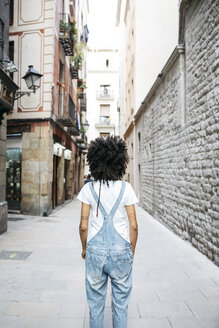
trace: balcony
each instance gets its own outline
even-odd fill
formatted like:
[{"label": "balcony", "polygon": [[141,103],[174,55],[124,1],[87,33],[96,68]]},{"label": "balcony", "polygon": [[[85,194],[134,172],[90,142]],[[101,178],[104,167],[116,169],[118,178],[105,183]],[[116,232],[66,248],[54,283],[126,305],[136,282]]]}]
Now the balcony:
[{"label": "balcony", "polygon": [[97,128],[106,128],[104,127],[110,128],[114,128],[115,126],[115,125],[110,119],[110,117],[106,116],[101,116],[100,115],[99,120],[96,121],[95,126]]},{"label": "balcony", "polygon": [[101,99],[108,100],[113,100],[114,98],[114,91],[107,89],[102,89],[104,90],[97,91],[96,94],[96,99],[103,100]]},{"label": "balcony", "polygon": [[59,37],[60,43],[63,49],[66,56],[73,56],[73,39],[74,35],[73,28],[73,24],[70,22],[69,15],[65,14],[60,14],[59,29]]},{"label": "balcony", "polygon": [[57,116],[56,120],[62,125],[67,128],[68,133],[74,136],[78,136],[79,134],[79,125],[78,121],[77,112],[75,111],[75,107],[73,102],[69,96],[69,111],[68,115],[58,116]]},{"label": "balcony", "polygon": [[13,110],[14,103],[14,99],[15,93],[18,88],[18,87],[9,76],[5,73],[3,69],[0,68],[0,126],[3,119],[4,112],[5,113],[9,114],[8,113]]},{"label": "balcony", "polygon": [[78,95],[78,99],[81,99],[86,100],[86,93],[82,92],[79,92]]},{"label": "balcony", "polygon": [[87,105],[86,98],[86,94],[84,94],[84,98],[80,98],[80,111],[85,111],[86,113],[86,103]]},{"label": "balcony", "polygon": [[78,75],[78,67],[74,65],[70,64],[70,68],[71,76],[72,79],[78,79],[79,78]]}]

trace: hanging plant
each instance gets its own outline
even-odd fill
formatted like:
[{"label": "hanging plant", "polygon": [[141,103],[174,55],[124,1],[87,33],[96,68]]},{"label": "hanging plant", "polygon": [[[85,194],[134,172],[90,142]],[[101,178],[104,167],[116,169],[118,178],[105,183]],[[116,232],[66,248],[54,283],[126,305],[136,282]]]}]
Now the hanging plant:
[{"label": "hanging plant", "polygon": [[60,20],[60,32],[61,32],[65,33],[68,29],[68,23],[66,23],[62,20]]},{"label": "hanging plant", "polygon": [[84,50],[86,45],[82,42],[78,42],[80,43],[76,43],[74,47],[74,54],[71,58],[73,63],[73,66],[77,66],[80,70],[82,62],[84,58]]}]

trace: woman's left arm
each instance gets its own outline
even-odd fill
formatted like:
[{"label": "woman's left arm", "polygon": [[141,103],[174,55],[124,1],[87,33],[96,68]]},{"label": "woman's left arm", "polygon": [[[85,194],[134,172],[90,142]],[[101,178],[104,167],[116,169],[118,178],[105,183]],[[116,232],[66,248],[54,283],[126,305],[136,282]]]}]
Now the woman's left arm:
[{"label": "woman's left arm", "polygon": [[88,227],[88,223],[90,211],[90,205],[83,203],[82,202],[81,211],[81,219],[79,227],[80,237],[82,245],[82,253],[81,255],[83,259],[85,259],[86,253],[86,245],[87,237]]}]

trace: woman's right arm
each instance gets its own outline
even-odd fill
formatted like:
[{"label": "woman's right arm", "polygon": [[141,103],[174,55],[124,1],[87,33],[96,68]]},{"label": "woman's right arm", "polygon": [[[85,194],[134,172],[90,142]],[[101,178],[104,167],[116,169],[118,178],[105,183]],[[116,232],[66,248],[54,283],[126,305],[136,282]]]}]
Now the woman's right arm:
[{"label": "woman's right arm", "polygon": [[135,206],[133,205],[126,205],[126,211],[128,216],[130,228],[130,240],[132,248],[133,256],[135,252],[135,250],[138,234],[138,227],[136,217]]}]

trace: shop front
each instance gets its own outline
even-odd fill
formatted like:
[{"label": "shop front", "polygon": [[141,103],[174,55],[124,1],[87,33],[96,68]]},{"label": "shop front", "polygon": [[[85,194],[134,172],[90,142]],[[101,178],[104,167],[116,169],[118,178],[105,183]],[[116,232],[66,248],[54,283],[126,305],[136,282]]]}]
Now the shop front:
[{"label": "shop front", "polygon": [[20,211],[21,207],[21,171],[22,149],[22,141],[21,134],[17,134],[13,135],[7,135],[6,152],[6,200],[8,203],[8,209],[11,210]]}]

